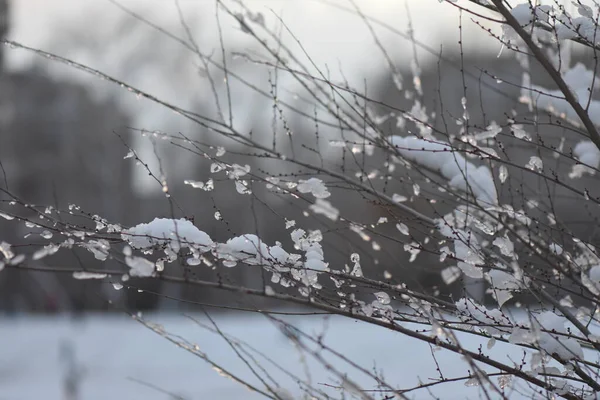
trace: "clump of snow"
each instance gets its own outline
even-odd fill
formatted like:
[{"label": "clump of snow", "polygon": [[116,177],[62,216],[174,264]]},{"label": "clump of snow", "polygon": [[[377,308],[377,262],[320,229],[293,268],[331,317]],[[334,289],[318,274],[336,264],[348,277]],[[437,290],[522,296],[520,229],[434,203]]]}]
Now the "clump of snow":
[{"label": "clump of snow", "polygon": [[486,166],[477,167],[454,149],[449,144],[427,139],[423,139],[413,136],[404,137],[398,136],[392,136],[387,139],[404,158],[433,170],[438,171],[449,181],[449,185],[462,191],[474,194],[477,201],[483,205],[498,205],[498,200],[495,185],[490,169]]},{"label": "clump of snow", "polygon": [[224,244],[218,244],[215,251],[216,257],[232,262],[225,265],[234,266],[236,262],[240,261],[250,265],[270,265],[275,263],[284,265],[288,260],[289,254],[279,246],[268,247],[258,236],[252,234],[246,234],[230,239]]},{"label": "clump of snow", "polygon": [[78,280],[97,279],[102,279],[108,276],[107,275],[106,273],[96,273],[81,271],[75,271],[77,272],[73,272],[73,278]]},{"label": "clump of snow", "polygon": [[133,277],[150,277],[153,275],[155,268],[155,264],[152,262],[142,257],[134,256],[126,256],[125,260],[128,267],[130,267],[129,275]]},{"label": "clump of snow", "polygon": [[[548,22],[549,14],[552,10],[552,7],[547,5],[537,6],[532,6],[530,2],[525,2],[514,6],[511,10],[512,16],[516,19],[518,24],[522,27],[528,27],[533,23],[541,21]],[[504,35],[509,38],[514,38],[518,36],[508,24],[503,26]]]},{"label": "clump of snow", "polygon": [[474,278],[480,278],[484,276],[480,266],[484,264],[483,259],[479,253],[479,245],[476,238],[472,235],[468,240],[463,239],[467,236],[465,233],[461,233],[459,238],[454,241],[455,253],[456,258],[464,260],[457,263],[457,267],[461,269],[467,276]]},{"label": "clump of snow", "polygon": [[501,165],[499,168],[499,172],[498,176],[501,183],[504,183],[508,177],[508,170],[505,165]]},{"label": "clump of snow", "polygon": [[86,243],[80,243],[79,245],[85,248],[93,254],[94,254],[95,259],[99,260],[104,261],[108,258],[110,247],[109,241],[102,239],[97,240],[91,240]]},{"label": "clump of snow", "polygon": [[60,246],[52,244],[50,244],[38,250],[32,255],[32,260],[39,260],[45,257],[56,253],[60,248]]},{"label": "clump of snow", "polygon": [[0,242],[0,252],[5,258],[5,259],[9,260],[15,257],[15,253],[11,250],[12,245],[8,243],[3,241],[4,242]]},{"label": "clump of snow", "polygon": [[586,12],[590,7],[581,5],[578,10],[582,16],[578,17],[573,17],[564,12],[557,17],[556,30],[556,35],[558,40],[565,40],[579,38],[583,39],[593,44],[599,42],[600,38],[597,32],[598,30],[594,20],[593,11]]},{"label": "clump of snow", "polygon": [[[209,251],[227,267],[235,267],[239,261],[249,265],[259,265],[273,273],[272,282],[290,286],[290,280],[282,277],[280,273],[289,272],[293,280],[302,283],[305,287],[298,287],[302,294],[307,294],[306,287],[311,286],[319,289],[318,272],[326,269],[328,265],[324,260],[323,250],[321,246],[322,234],[317,230],[307,233],[300,228],[290,232],[296,248],[306,253],[303,260],[301,254],[289,254],[278,241],[275,246],[268,246],[256,234],[244,234],[230,239],[225,243],[216,243],[205,233],[197,228],[189,221],[181,219],[177,220],[157,218],[147,224],[140,224],[124,232],[122,236],[132,247],[148,252],[152,251],[154,246],[163,246],[169,262],[176,260],[181,248],[188,248],[193,257],[186,260],[189,265],[199,265],[201,260],[200,255]],[[144,258],[132,255],[131,249],[127,245],[124,250],[126,264],[131,268],[130,276],[147,277],[153,276],[155,270],[162,271],[165,259],[160,259],[155,263]]]},{"label": "clump of snow", "polygon": [[408,236],[410,234],[409,229],[406,224],[402,223],[398,223],[397,225],[396,223],[396,228],[404,235]]},{"label": "clump of snow", "polygon": [[248,181],[244,180],[235,180],[235,185],[236,191],[240,194],[251,194],[252,192],[250,188],[249,189],[249,185]]},{"label": "clump of snow", "polygon": [[581,273],[581,278],[583,285],[595,295],[597,296],[600,295],[600,265],[593,265],[586,274],[583,270]]},{"label": "clump of snow", "polygon": [[296,221],[294,220],[287,220],[286,218],[285,223],[285,229],[288,229],[295,226],[296,225]]},{"label": "clump of snow", "polygon": [[579,178],[583,176],[583,174],[587,173],[591,175],[595,174],[595,170],[600,166],[600,151],[594,143],[590,141],[581,141],[574,147],[573,152],[574,156],[578,159],[581,164],[574,165],[569,175],[570,178]]},{"label": "clump of snow", "polygon": [[542,171],[543,169],[543,163],[542,159],[536,156],[531,156],[529,162],[524,166],[527,168],[531,170],[538,171]]},{"label": "clump of snow", "polygon": [[506,204],[501,207],[494,208],[492,211],[504,214],[506,214],[509,218],[517,220],[521,224],[528,226],[531,224],[531,219],[524,210],[515,210],[510,204]]},{"label": "clump of snow", "polygon": [[499,307],[501,307],[509,300],[513,297],[513,292],[521,290],[525,288],[529,282],[528,278],[524,277],[520,279],[514,274],[498,269],[494,269],[485,274],[487,280],[490,284],[490,288],[486,291],[491,294],[497,302]]},{"label": "clump of snow", "polygon": [[376,297],[377,302],[378,302],[383,305],[387,305],[390,304],[391,300],[389,294],[388,294],[385,292],[377,292],[372,294]]},{"label": "clump of snow", "polygon": [[311,193],[315,198],[319,199],[323,199],[329,197],[330,193],[325,185],[321,179],[316,178],[312,177],[307,180],[300,180],[297,189],[300,193]]},{"label": "clump of snow", "polygon": [[512,8],[511,11],[512,16],[514,17],[521,26],[526,26],[537,20],[541,20],[547,22],[549,15],[548,15],[552,8],[549,6],[536,6],[532,7],[529,2],[525,2],[517,5]]},{"label": "clump of snow", "polygon": [[283,400],[295,400],[295,398],[291,393],[291,392],[284,388],[280,387],[276,388],[273,391],[276,396],[276,398]]},{"label": "clump of snow", "polygon": [[596,282],[600,283],[600,265],[596,265],[591,268],[589,272],[590,279],[591,279],[595,282]]},{"label": "clump of snow", "polygon": [[353,267],[351,271],[351,275],[359,277],[363,277],[363,273],[362,268],[360,264],[360,255],[357,253],[352,253],[350,257],[351,262],[353,263]]},{"label": "clump of snow", "polygon": [[[563,93],[559,90],[549,90],[545,88],[531,83],[531,79],[528,73],[524,73],[523,77],[520,102],[533,105],[541,109],[547,110],[557,115],[572,121],[580,121],[573,107],[565,100]],[[588,70],[583,64],[579,63],[572,68],[562,74],[563,79],[580,103],[585,106],[590,95],[590,91],[594,82],[593,90],[600,87],[600,83],[597,78],[595,80],[593,72]],[[591,121],[596,125],[600,126],[600,101],[591,99],[588,110],[588,115]]]},{"label": "clump of snow", "polygon": [[26,256],[24,254],[20,254],[18,255],[17,255],[8,261],[8,265],[12,265],[13,266],[17,265],[21,263],[25,260]]},{"label": "clump of snow", "polygon": [[432,128],[429,123],[429,116],[426,111],[426,107],[418,100],[416,100],[411,109],[410,113],[405,114],[404,116],[407,120],[412,121],[416,125],[419,130],[419,133],[423,136],[427,136],[431,135]]},{"label": "clump of snow", "polygon": [[166,246],[171,252],[176,253],[182,248],[188,248],[193,252],[197,252],[204,253],[210,251],[214,244],[209,235],[195,227],[190,221],[183,219],[176,220],[163,218],[155,218],[151,223],[143,223],[126,230],[122,234],[122,238],[128,242],[133,248],[140,249],[149,249],[155,246]]},{"label": "clump of snow", "polygon": [[[595,20],[594,12],[592,8],[579,2],[573,2],[580,16],[573,16],[566,12],[563,8],[559,8],[557,13],[552,6],[546,5],[532,6],[531,1],[527,1],[514,6],[511,10],[512,15],[522,27],[528,27],[533,23],[541,22],[548,23],[551,16],[555,22],[555,31],[557,40],[580,39],[585,40],[592,44],[600,42],[600,38],[597,32],[598,30]],[[515,33],[507,26],[503,27],[506,34],[510,37],[514,37]]]},{"label": "clump of snow", "polygon": [[314,270],[323,271],[329,266],[324,260],[324,255],[322,247],[320,243],[322,239],[322,235],[320,231],[312,231],[308,234],[302,229],[296,229],[291,233],[291,237],[297,249],[305,252],[305,267]]},{"label": "clump of snow", "polygon": [[0,217],[1,217],[7,220],[13,220],[14,218],[14,216],[1,212],[0,213]]},{"label": "clump of snow", "polygon": [[320,214],[325,216],[333,221],[337,220],[339,216],[339,210],[330,203],[329,201],[317,198],[314,204],[308,208],[316,214]]},{"label": "clump of snow", "polygon": [[480,252],[480,246],[476,237],[471,233],[467,231],[459,229],[453,229],[446,225],[444,221],[440,220],[438,223],[438,229],[443,235],[453,240],[454,246],[454,256],[461,261],[457,262],[457,267],[467,276],[478,279],[483,278],[483,272],[481,266],[485,264],[484,260]]},{"label": "clump of snow", "polygon": [[589,89],[593,83],[594,84],[593,89],[595,90],[600,88],[600,83],[594,75],[594,71],[590,70],[582,63],[577,63],[561,75],[567,85],[573,89],[577,90],[584,89]]},{"label": "clump of snow", "polygon": [[307,235],[303,229],[296,229],[290,233],[297,249],[306,253],[302,262],[302,256],[298,254],[291,254],[284,250],[279,242],[274,246],[267,246],[260,238],[253,234],[246,234],[230,239],[224,244],[218,244],[213,252],[216,257],[222,260],[225,266],[234,267],[238,261],[250,265],[261,265],[273,273],[272,282],[288,286],[287,280],[281,277],[281,273],[290,272],[293,279],[307,286],[320,287],[318,283],[318,272],[328,267],[324,260],[323,251],[319,241],[321,237],[320,232],[314,231]]},{"label": "clump of snow", "polygon": [[449,285],[456,281],[461,275],[461,270],[457,267],[453,266],[445,268],[446,269],[442,270],[441,275],[443,280],[446,285]]},{"label": "clump of snow", "polygon": [[494,246],[498,247],[502,255],[509,257],[514,257],[518,256],[514,253],[514,243],[506,236],[502,236],[504,237],[498,237],[494,239],[493,244]]},{"label": "clump of snow", "polygon": [[238,164],[233,164],[229,170],[227,171],[227,175],[228,175],[230,179],[236,179],[236,180],[246,175],[251,172],[251,167],[247,164],[243,166]]},{"label": "clump of snow", "polygon": [[195,188],[202,189],[206,191],[210,191],[214,189],[214,182],[211,178],[206,182],[190,180],[184,180],[184,184],[189,185],[193,188]]},{"label": "clump of snow", "polygon": [[399,203],[407,201],[409,199],[405,196],[394,193],[392,197],[392,200],[397,203]]},{"label": "clump of snow", "polygon": [[563,253],[563,247],[556,243],[552,243],[549,245],[549,249],[552,254],[559,256]]}]

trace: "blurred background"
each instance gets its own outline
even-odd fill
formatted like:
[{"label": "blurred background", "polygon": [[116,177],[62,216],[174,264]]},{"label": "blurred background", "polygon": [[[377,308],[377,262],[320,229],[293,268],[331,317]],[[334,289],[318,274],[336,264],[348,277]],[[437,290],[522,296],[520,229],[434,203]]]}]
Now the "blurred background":
[{"label": "blurred background", "polygon": [[[96,76],[31,52],[5,46],[1,49],[0,104],[0,155],[11,192],[26,202],[66,210],[71,204],[86,213],[128,226],[172,215],[160,184],[132,159],[123,159],[131,147],[157,176],[165,177],[180,207],[177,217],[193,217],[196,225],[219,240],[244,233],[258,232],[268,244],[287,236],[282,214],[291,219],[304,218],[303,229],[329,229],[326,235],[331,265],[343,265],[354,251],[369,261],[368,270],[381,276],[384,271],[399,271],[400,281],[434,291],[439,283],[439,269],[425,253],[414,263],[407,263],[409,254],[393,243],[378,252],[345,228],[319,226],[320,222],[303,216],[304,210],[276,196],[264,198],[277,212],[257,205],[252,213],[241,213],[254,199],[232,195],[231,186],[219,185],[211,192],[200,192],[183,183],[187,180],[205,181],[210,178],[210,160],[161,140],[164,134],[179,135],[235,153],[240,147],[174,112]],[[329,145],[328,140],[341,140],[336,124],[317,127],[317,143],[312,115],[328,118],[292,75],[253,60],[269,60],[264,50],[240,23],[210,1],[54,1],[51,6],[42,0],[1,1],[1,36],[84,64],[174,105],[213,118],[229,114],[228,101],[235,128],[261,142],[271,143],[274,129],[285,143],[285,131],[293,131],[300,158],[310,163],[326,162],[347,174],[340,150]],[[524,64],[450,4],[389,0],[356,2],[359,11],[372,18],[367,24],[349,1],[253,0],[242,5],[235,1],[228,3],[235,14],[272,30],[315,77],[325,69],[331,81],[343,83],[389,106],[422,113],[429,123],[453,136],[461,128],[451,121],[463,114],[460,98],[467,94],[471,119],[484,128],[494,121],[502,125],[513,112],[528,114],[527,106],[517,104]],[[76,282],[73,277],[11,270],[0,273],[0,310],[10,313],[25,311],[48,312],[111,309],[106,300],[140,309],[191,307],[153,294],[134,291],[115,292],[111,286],[94,281]],[[520,193],[506,189],[512,185],[497,185],[500,195],[518,210],[530,199],[547,200],[543,181],[516,171],[508,175],[524,186]],[[333,191],[342,215],[359,215],[354,224],[371,224],[386,213],[379,207],[363,200],[361,194]],[[402,134],[421,128],[394,115],[388,107],[372,104],[368,109],[383,135]],[[221,293],[154,282],[138,282],[141,288],[186,299],[224,301]],[[84,248],[40,260],[39,265],[111,267],[109,263],[98,263]],[[578,199],[553,187],[554,207],[563,208],[574,222],[596,218],[594,213],[573,207]],[[11,244],[25,243],[25,235],[36,233],[26,226],[1,220],[0,237]],[[231,155],[226,161],[282,173],[296,173],[293,166]],[[224,271],[220,279],[251,286],[262,283],[255,270],[238,268]],[[410,196],[415,178],[409,170],[399,170],[386,190]],[[532,149],[506,136],[503,143],[512,162],[525,165]],[[277,96],[305,115],[286,110],[278,121],[273,116],[273,87]],[[442,215],[456,206],[430,185],[428,194],[438,200],[435,211]],[[564,129],[545,126],[544,138],[559,146]],[[593,58],[583,50],[574,48],[569,63]],[[198,277],[214,279],[219,273],[207,268],[193,271]],[[414,207],[430,214],[432,205],[416,197]],[[543,74],[534,74],[534,84],[552,86]],[[386,155],[375,153],[373,165],[383,165]],[[597,235],[596,229],[576,223],[572,229],[593,229],[585,235]],[[233,74],[227,82],[222,64]],[[557,159],[555,169],[568,170]],[[385,233],[395,233],[394,223]],[[194,47],[207,57],[199,58]],[[213,218],[217,210],[223,220]],[[357,240],[349,244],[348,235]]]},{"label": "blurred background", "polygon": [[[22,49],[5,46],[0,47],[0,157],[10,191],[27,203],[67,210],[72,206],[89,216],[96,215],[126,227],[173,215],[161,186],[127,155],[132,148],[154,173],[167,179],[170,193],[180,207],[175,216],[193,218],[194,224],[220,241],[244,233],[256,233],[268,243],[291,243],[282,215],[302,228],[323,230],[328,263],[340,266],[355,252],[360,253],[365,274],[378,278],[392,270],[395,280],[431,293],[461,291],[460,287],[448,288],[441,282],[438,256],[423,254],[410,264],[408,252],[382,239],[364,240],[354,232],[306,216],[304,208],[260,188],[253,189],[256,196],[236,196],[232,185],[215,184],[215,191],[201,191],[184,184],[184,180],[208,181],[211,161],[172,145],[163,136],[182,134],[215,149],[223,145],[229,161],[283,174],[296,174],[291,166],[235,155],[244,148],[155,103],[96,76]],[[218,8],[214,1],[108,0],[0,0],[0,36],[81,63],[184,109],[215,118],[231,113],[236,129],[268,144],[276,135],[283,144],[288,138],[273,131],[291,130],[304,159],[318,163],[320,158],[346,172],[340,151],[327,143],[340,137],[336,124],[319,126],[315,146],[315,102],[293,76],[253,60],[268,59],[264,50],[240,22]],[[517,103],[522,75],[522,63],[455,7],[435,1],[362,0],[355,3],[372,21],[366,24],[349,1],[251,0],[242,7],[236,0],[227,3],[236,14],[274,31],[315,76],[326,70],[329,81],[346,84],[374,99],[397,108],[410,110],[418,102],[433,125],[457,133],[459,128],[452,119],[463,114],[461,99],[467,93],[471,118],[485,128],[493,121],[504,124],[512,112],[528,113],[527,106]],[[77,281],[69,274],[54,274],[6,269],[0,273],[0,311],[8,318],[30,313],[79,315],[95,311],[198,311],[193,302],[243,304],[246,300],[220,292],[144,279],[132,284],[141,290],[116,290],[110,283],[94,280]],[[332,202],[358,226],[372,224],[389,214],[379,206],[342,187],[332,189]],[[3,318],[0,328],[5,334],[35,330],[48,332],[59,358],[77,370],[72,342],[62,344],[64,317],[15,329]],[[203,279],[220,280],[252,287],[263,284],[255,269],[233,269],[174,266],[172,270]],[[530,199],[548,200],[541,183],[530,176],[510,170],[517,193],[498,184],[501,199],[519,209]],[[558,188],[554,191],[556,209],[565,211],[564,219],[588,238],[597,237],[597,225],[577,223],[598,217]],[[39,266],[112,268],[111,261],[99,262],[83,248],[38,260]],[[390,115],[389,107],[369,105],[370,114],[382,117],[379,127],[384,135],[402,134],[420,127]],[[0,218],[0,239],[16,246],[30,242],[38,230]],[[442,215],[456,206],[434,187],[421,183],[428,196],[413,201],[414,208],[431,214],[432,198],[437,200],[434,210]],[[385,190],[411,197],[414,171],[397,171],[398,176]],[[532,151],[506,137],[504,142],[511,160],[524,166]],[[274,95],[306,114],[285,112],[285,122],[273,116]],[[544,139],[558,145],[564,132],[560,127],[547,127]],[[11,375],[0,370],[0,399],[34,398],[18,395],[21,386],[3,397],[1,381]],[[72,373],[55,385],[67,397]],[[575,50],[571,62],[591,59],[585,50]],[[551,85],[542,74],[533,74],[536,85]],[[230,77],[206,59],[227,67]],[[207,59],[199,58],[189,47],[197,47]],[[77,327],[83,337],[95,330]],[[382,233],[398,234],[393,224]],[[557,160],[556,171],[568,171]],[[269,208],[254,200],[263,197]],[[374,154],[382,164],[386,155]],[[253,307],[265,306],[255,298]]]},{"label": "blurred background", "polygon": [[[6,46],[2,50],[0,153],[12,192],[27,202],[66,210],[73,203],[86,213],[128,226],[170,215],[169,207],[159,184],[132,160],[123,158],[132,147],[158,176],[159,157],[172,192],[187,215],[213,237],[252,232],[259,228],[265,241],[272,242],[286,233],[281,217],[257,206],[259,227],[253,214],[238,212],[245,199],[219,187],[213,192],[199,193],[184,184],[184,180],[208,180],[210,160],[151,139],[154,132],[177,134],[235,151],[236,146],[175,113],[101,79],[39,55]],[[224,58],[228,69],[268,94],[272,81],[277,80],[278,96],[311,116],[315,111],[313,103],[292,76],[249,61],[246,57],[265,53],[237,21],[222,11],[217,21],[217,7],[212,1],[56,1],[50,6],[42,0],[2,1],[2,37],[79,62],[182,108],[211,116],[217,116],[212,84],[225,104],[224,72],[202,62],[199,57],[172,37],[191,43],[220,64]],[[368,94],[396,107],[411,109],[414,99],[406,98],[392,82],[400,78],[410,88],[413,72],[420,74],[426,111],[434,110],[438,83],[438,53],[454,54],[458,40],[458,14],[433,13],[421,2],[390,1],[356,3],[364,13],[389,26],[372,25],[387,54],[377,47],[368,27],[347,2],[291,1],[249,1],[250,12],[239,7],[237,12],[263,18],[267,27],[280,30],[281,39],[308,65],[307,57],[321,68],[326,68],[331,80],[362,89],[367,81]],[[47,312],[109,309],[106,299],[140,309],[190,307],[155,295],[129,291],[117,293],[108,285],[93,281],[75,282],[71,276],[6,270],[0,277],[0,308],[6,312],[33,311]],[[272,140],[272,100],[236,80],[230,79],[231,108],[237,130]],[[403,270],[403,279],[433,285],[440,275],[436,268],[404,267],[406,259],[401,248],[394,254],[382,255],[378,263]],[[220,293],[167,285],[158,281],[138,283],[145,289],[194,300],[223,300]],[[496,62],[497,47],[486,45],[485,37],[472,26],[464,29],[469,38],[467,57]],[[40,261],[54,266],[101,265],[84,248],[71,254],[58,254]],[[450,108],[459,104],[461,87],[456,66],[444,65],[444,95]],[[344,192],[343,212],[361,211],[365,218],[356,223],[367,223],[384,215],[378,208]],[[288,112],[287,123],[297,136],[313,146],[314,122],[309,118]],[[17,244],[31,231],[26,226],[1,222],[0,232],[4,241]],[[327,145],[326,138],[340,139],[335,129],[321,126],[322,154],[336,164],[341,156]],[[225,271],[229,280],[251,286],[257,283],[255,271],[244,272],[241,268]],[[345,249],[331,254],[333,263],[347,262],[350,253],[363,249],[366,257],[372,257],[369,243],[362,249]],[[288,219],[302,218],[302,211],[271,198]],[[335,246],[345,243],[346,231],[336,237],[330,235],[327,242]],[[387,134],[402,133],[391,122],[382,127]],[[489,98],[510,104],[511,99],[485,92]],[[256,160],[231,158],[231,162],[256,164]],[[226,224],[214,218],[216,204]],[[211,270],[197,272],[200,277],[211,276]],[[414,45],[410,35],[428,47]],[[151,138],[141,137],[139,130],[146,130]],[[221,52],[219,28],[226,51]],[[385,59],[393,61],[393,75]],[[386,113],[390,110],[373,108],[373,112]],[[303,44],[308,56],[303,55],[299,43]]]}]

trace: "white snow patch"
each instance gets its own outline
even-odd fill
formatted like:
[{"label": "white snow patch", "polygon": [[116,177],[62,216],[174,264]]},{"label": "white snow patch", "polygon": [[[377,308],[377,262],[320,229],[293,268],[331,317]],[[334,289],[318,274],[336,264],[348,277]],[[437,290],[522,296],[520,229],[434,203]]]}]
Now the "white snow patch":
[{"label": "white snow patch", "polygon": [[107,273],[97,273],[81,271],[75,271],[77,272],[73,272],[73,278],[78,280],[97,279],[102,279],[107,277]]},{"label": "white snow patch", "polygon": [[326,198],[330,196],[330,194],[327,188],[321,179],[316,178],[312,177],[307,180],[300,180],[297,189],[300,193],[311,193],[314,197],[318,199],[322,199]]},{"label": "white snow patch", "polygon": [[210,251],[213,244],[213,242],[209,235],[195,227],[190,221],[183,219],[176,220],[163,218],[155,218],[151,223],[142,223],[124,231],[122,237],[133,247],[139,249],[147,249],[157,245],[166,245],[172,252],[176,253],[182,248],[186,247],[199,252],[204,253]]}]

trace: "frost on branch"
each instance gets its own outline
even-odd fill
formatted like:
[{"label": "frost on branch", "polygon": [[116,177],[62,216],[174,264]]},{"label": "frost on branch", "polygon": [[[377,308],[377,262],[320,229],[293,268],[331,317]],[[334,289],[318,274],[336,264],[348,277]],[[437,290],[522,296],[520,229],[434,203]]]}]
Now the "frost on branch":
[{"label": "frost on branch", "polygon": [[478,203],[483,206],[498,205],[498,199],[496,190],[490,169],[486,166],[478,167],[468,161],[449,144],[429,139],[423,139],[413,136],[404,137],[398,136],[392,136],[388,138],[390,143],[404,158],[417,164],[438,172],[449,181],[450,186],[474,195]]}]

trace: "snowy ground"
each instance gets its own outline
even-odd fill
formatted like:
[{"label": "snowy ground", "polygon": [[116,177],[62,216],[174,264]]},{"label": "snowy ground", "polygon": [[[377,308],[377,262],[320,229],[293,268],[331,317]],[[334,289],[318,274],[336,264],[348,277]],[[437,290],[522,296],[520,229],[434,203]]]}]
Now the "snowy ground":
[{"label": "snowy ground", "polygon": [[[199,358],[176,346],[141,324],[125,316],[88,315],[81,319],[42,317],[0,318],[0,400],[63,399],[68,367],[65,354],[72,350],[74,362],[83,373],[80,379],[78,400],[131,399],[159,400],[179,398],[184,399],[252,399],[260,397],[219,374]],[[420,379],[424,382],[436,376],[429,346],[388,331],[349,319],[333,318],[326,323],[322,316],[290,316],[286,318],[296,322],[298,328],[308,333],[326,332],[325,341],[365,368],[383,370],[387,379],[402,388],[411,387]],[[283,366],[303,377],[305,369],[298,352],[288,338],[271,322],[260,316],[228,314],[215,316],[221,330],[248,342],[274,359]],[[163,326],[166,331],[179,335],[194,344],[231,372],[257,382],[223,339],[205,330],[182,314],[147,316]],[[455,355],[440,350],[435,352],[443,372],[448,377],[463,375],[467,369],[465,362]],[[478,390],[465,386],[464,381],[432,389],[442,398],[478,398]],[[329,358],[334,366],[355,379],[366,388],[374,387],[373,382],[339,360]],[[312,382],[334,384],[333,376],[308,359]],[[291,380],[273,368],[269,369],[276,381],[300,399],[301,391]],[[509,354],[502,345],[498,344],[490,352],[496,356]],[[413,398],[432,398],[426,391],[413,393]],[[319,385],[338,399],[342,396],[335,391]],[[195,315],[198,319],[208,323],[206,317]],[[523,355],[513,353],[514,359],[519,360]],[[462,343],[475,346],[471,339]],[[165,392],[170,392],[182,397],[174,397]]]}]

